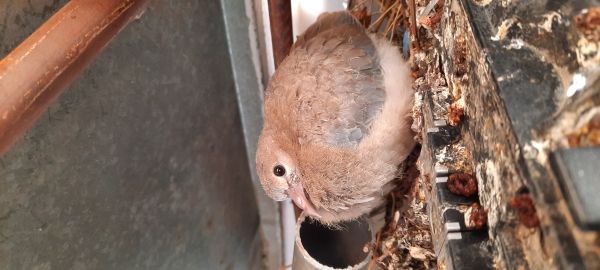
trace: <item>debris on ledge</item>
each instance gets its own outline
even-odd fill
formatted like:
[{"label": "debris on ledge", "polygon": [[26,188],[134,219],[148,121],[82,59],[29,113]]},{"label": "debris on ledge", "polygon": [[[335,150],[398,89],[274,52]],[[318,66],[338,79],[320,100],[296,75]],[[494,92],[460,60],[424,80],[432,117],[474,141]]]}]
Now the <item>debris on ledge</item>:
[{"label": "debris on ledge", "polygon": [[[519,1],[447,0],[383,1],[366,1],[380,4],[361,10],[363,16],[371,13],[370,30],[382,32],[409,51],[416,91],[413,128],[422,147],[416,165],[419,175],[403,193],[395,193],[386,228],[382,229],[372,264],[390,269],[403,268],[423,269],[431,263],[414,265],[414,256],[425,259],[405,245],[399,248],[397,235],[404,237],[406,243],[416,243],[436,257],[438,269],[550,269],[559,268],[592,269],[600,267],[600,215],[595,214],[599,201],[587,196],[585,190],[600,190],[600,184],[590,180],[598,175],[596,168],[588,165],[600,159],[600,7],[592,7],[594,1],[571,0],[558,3],[548,0]],[[416,241],[425,230],[413,226],[408,220],[418,219],[425,210],[429,224],[430,243]],[[412,234],[399,228],[402,222],[410,230],[416,230]]]}]

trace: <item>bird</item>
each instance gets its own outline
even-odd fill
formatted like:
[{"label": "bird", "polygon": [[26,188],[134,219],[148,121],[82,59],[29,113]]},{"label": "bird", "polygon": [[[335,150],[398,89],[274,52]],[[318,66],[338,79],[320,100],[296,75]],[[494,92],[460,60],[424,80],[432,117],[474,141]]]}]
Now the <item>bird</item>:
[{"label": "bird", "polygon": [[322,13],[292,45],[289,53],[277,68],[264,93],[264,125],[258,140],[256,154],[256,170],[265,194],[277,201],[291,199],[306,215],[325,224],[333,224],[359,218],[385,203],[385,199],[393,187],[393,181],[398,175],[398,167],[408,156],[415,145],[414,134],[410,127],[414,94],[410,66],[402,57],[399,49],[385,38],[369,32],[347,11]]}]

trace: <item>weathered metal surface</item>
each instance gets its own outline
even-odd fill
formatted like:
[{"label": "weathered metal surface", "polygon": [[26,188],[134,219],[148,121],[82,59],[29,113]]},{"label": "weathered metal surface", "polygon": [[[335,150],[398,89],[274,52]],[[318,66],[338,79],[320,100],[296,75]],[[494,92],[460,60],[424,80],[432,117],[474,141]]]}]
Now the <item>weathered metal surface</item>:
[{"label": "weathered metal surface", "polygon": [[446,270],[480,270],[495,269],[492,259],[490,255],[492,251],[491,246],[488,240],[488,234],[484,231],[477,231],[473,232],[451,232],[447,234],[444,249],[439,256],[440,265]]},{"label": "weathered metal surface", "polygon": [[446,5],[445,14],[440,25],[441,35],[440,51],[443,59],[443,69],[446,76],[453,103],[463,98],[467,119],[460,124],[463,144],[474,159],[469,166],[478,179],[478,187],[479,195],[482,205],[489,210],[488,217],[489,229],[499,258],[506,258],[498,260],[501,268],[516,269],[522,267],[528,267],[519,239],[515,234],[516,228],[506,223],[511,220],[507,205],[513,194],[523,185],[517,172],[518,168],[514,164],[514,143],[503,110],[503,105],[498,96],[493,91],[495,83],[489,74],[485,60],[485,55],[477,43],[471,24],[470,17],[464,11],[462,7],[462,1],[448,1]]},{"label": "weathered metal surface", "polygon": [[282,264],[283,253],[281,248],[282,244],[281,219],[279,215],[278,203],[267,196],[264,191],[256,174],[255,158],[256,146],[262,125],[262,100],[264,85],[262,81],[261,66],[257,41],[258,34],[261,30],[257,17],[252,8],[254,0],[245,0],[242,6],[238,0],[221,0],[222,9],[224,14],[226,32],[229,50],[231,57],[231,66],[233,73],[240,114],[243,130],[247,157],[259,213],[264,262],[265,269],[278,269]]},{"label": "weathered metal surface", "polygon": [[[459,0],[447,1],[443,17],[437,33],[443,68],[450,92],[450,106],[463,107],[465,116],[459,125],[466,149],[473,157],[473,169],[479,183],[479,198],[488,211],[489,233],[493,240],[498,267],[512,269],[533,269],[556,268],[570,269],[595,268],[599,267],[598,246],[592,239],[598,239],[594,232],[582,232],[569,216],[564,197],[551,170],[547,157],[548,149],[544,140],[547,127],[552,125],[563,104],[576,73],[587,74],[586,68],[594,67],[598,52],[586,48],[585,56],[581,56],[581,37],[572,20],[586,7],[597,5],[596,1],[501,1]],[[536,224],[519,220],[520,216],[510,204],[524,192],[530,192],[534,200],[540,225],[529,228],[524,224]],[[447,116],[450,121],[452,107]]]},{"label": "weathered metal surface", "polygon": [[63,7],[16,48],[0,61],[0,128],[0,156],[4,153],[33,123],[48,107],[66,86],[70,84],[121,29],[142,12],[146,2],[145,0],[133,0],[123,1],[113,0],[100,2],[92,0],[72,0]]},{"label": "weathered metal surface", "polygon": [[553,154],[553,163],[564,193],[572,210],[575,214],[576,220],[584,229],[600,229],[600,195],[600,180],[600,173],[598,172],[600,163],[600,148],[594,147],[571,149],[563,149],[559,150]]},{"label": "weathered metal surface", "polygon": [[[0,264],[2,269],[256,269],[260,267],[260,240],[257,236],[259,220],[249,173],[221,9],[218,1],[153,1],[143,16],[125,28],[73,85],[45,113],[17,144],[0,161]],[[29,31],[16,24],[8,23],[6,32]],[[19,4],[4,12],[22,12],[15,7],[27,8],[26,4]],[[8,1],[22,3],[39,1]]]},{"label": "weathered metal surface", "polygon": [[[442,113],[448,113],[442,108],[448,104],[449,99],[441,97],[448,94],[449,90],[444,81],[439,79],[445,76],[440,71],[439,61],[425,61],[428,65],[418,59],[419,69],[426,70],[426,74],[416,82],[422,96],[421,104],[422,138],[423,147],[419,160],[420,171],[431,180],[432,187],[428,196],[428,210],[431,221],[431,228],[435,253],[438,257],[438,266],[443,269],[493,269],[492,243],[488,237],[485,228],[466,228],[464,217],[466,207],[480,200],[476,194],[467,197],[452,193],[448,187],[448,178],[455,172],[472,171],[471,157],[456,150],[464,149],[460,132],[454,127],[447,125]],[[438,54],[435,47],[423,46],[426,51],[426,59],[436,59]],[[423,55],[417,56],[421,60]]]}]

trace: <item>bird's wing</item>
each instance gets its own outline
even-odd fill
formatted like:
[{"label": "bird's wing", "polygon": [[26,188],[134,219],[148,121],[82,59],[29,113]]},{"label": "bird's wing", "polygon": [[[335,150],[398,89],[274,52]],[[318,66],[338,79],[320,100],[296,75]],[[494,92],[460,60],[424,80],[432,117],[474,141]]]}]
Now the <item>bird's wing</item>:
[{"label": "bird's wing", "polygon": [[289,55],[279,67],[270,84],[265,99],[267,109],[273,108],[265,112],[267,121],[283,121],[291,124],[287,129],[293,129],[300,143],[321,143],[337,147],[351,147],[357,145],[368,133],[373,120],[381,110],[385,99],[383,79],[375,46],[363,28],[348,12],[338,12],[321,15],[315,24],[308,28],[303,35],[299,37]]}]

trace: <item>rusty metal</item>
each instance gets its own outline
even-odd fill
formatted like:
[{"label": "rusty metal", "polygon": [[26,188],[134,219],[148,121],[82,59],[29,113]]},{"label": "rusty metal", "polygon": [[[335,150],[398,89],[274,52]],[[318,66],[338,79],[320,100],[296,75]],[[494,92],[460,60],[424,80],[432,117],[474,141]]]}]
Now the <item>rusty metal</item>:
[{"label": "rusty metal", "polygon": [[61,93],[83,70],[112,39],[117,33],[141,12],[147,1],[143,0],[73,0],[68,3],[4,58],[0,62],[0,155],[4,154],[15,141],[24,133]]},{"label": "rusty metal", "polygon": [[293,30],[292,25],[291,4],[291,0],[268,0],[269,12],[269,16],[274,59],[275,68],[279,65],[288,54],[293,42]]}]

